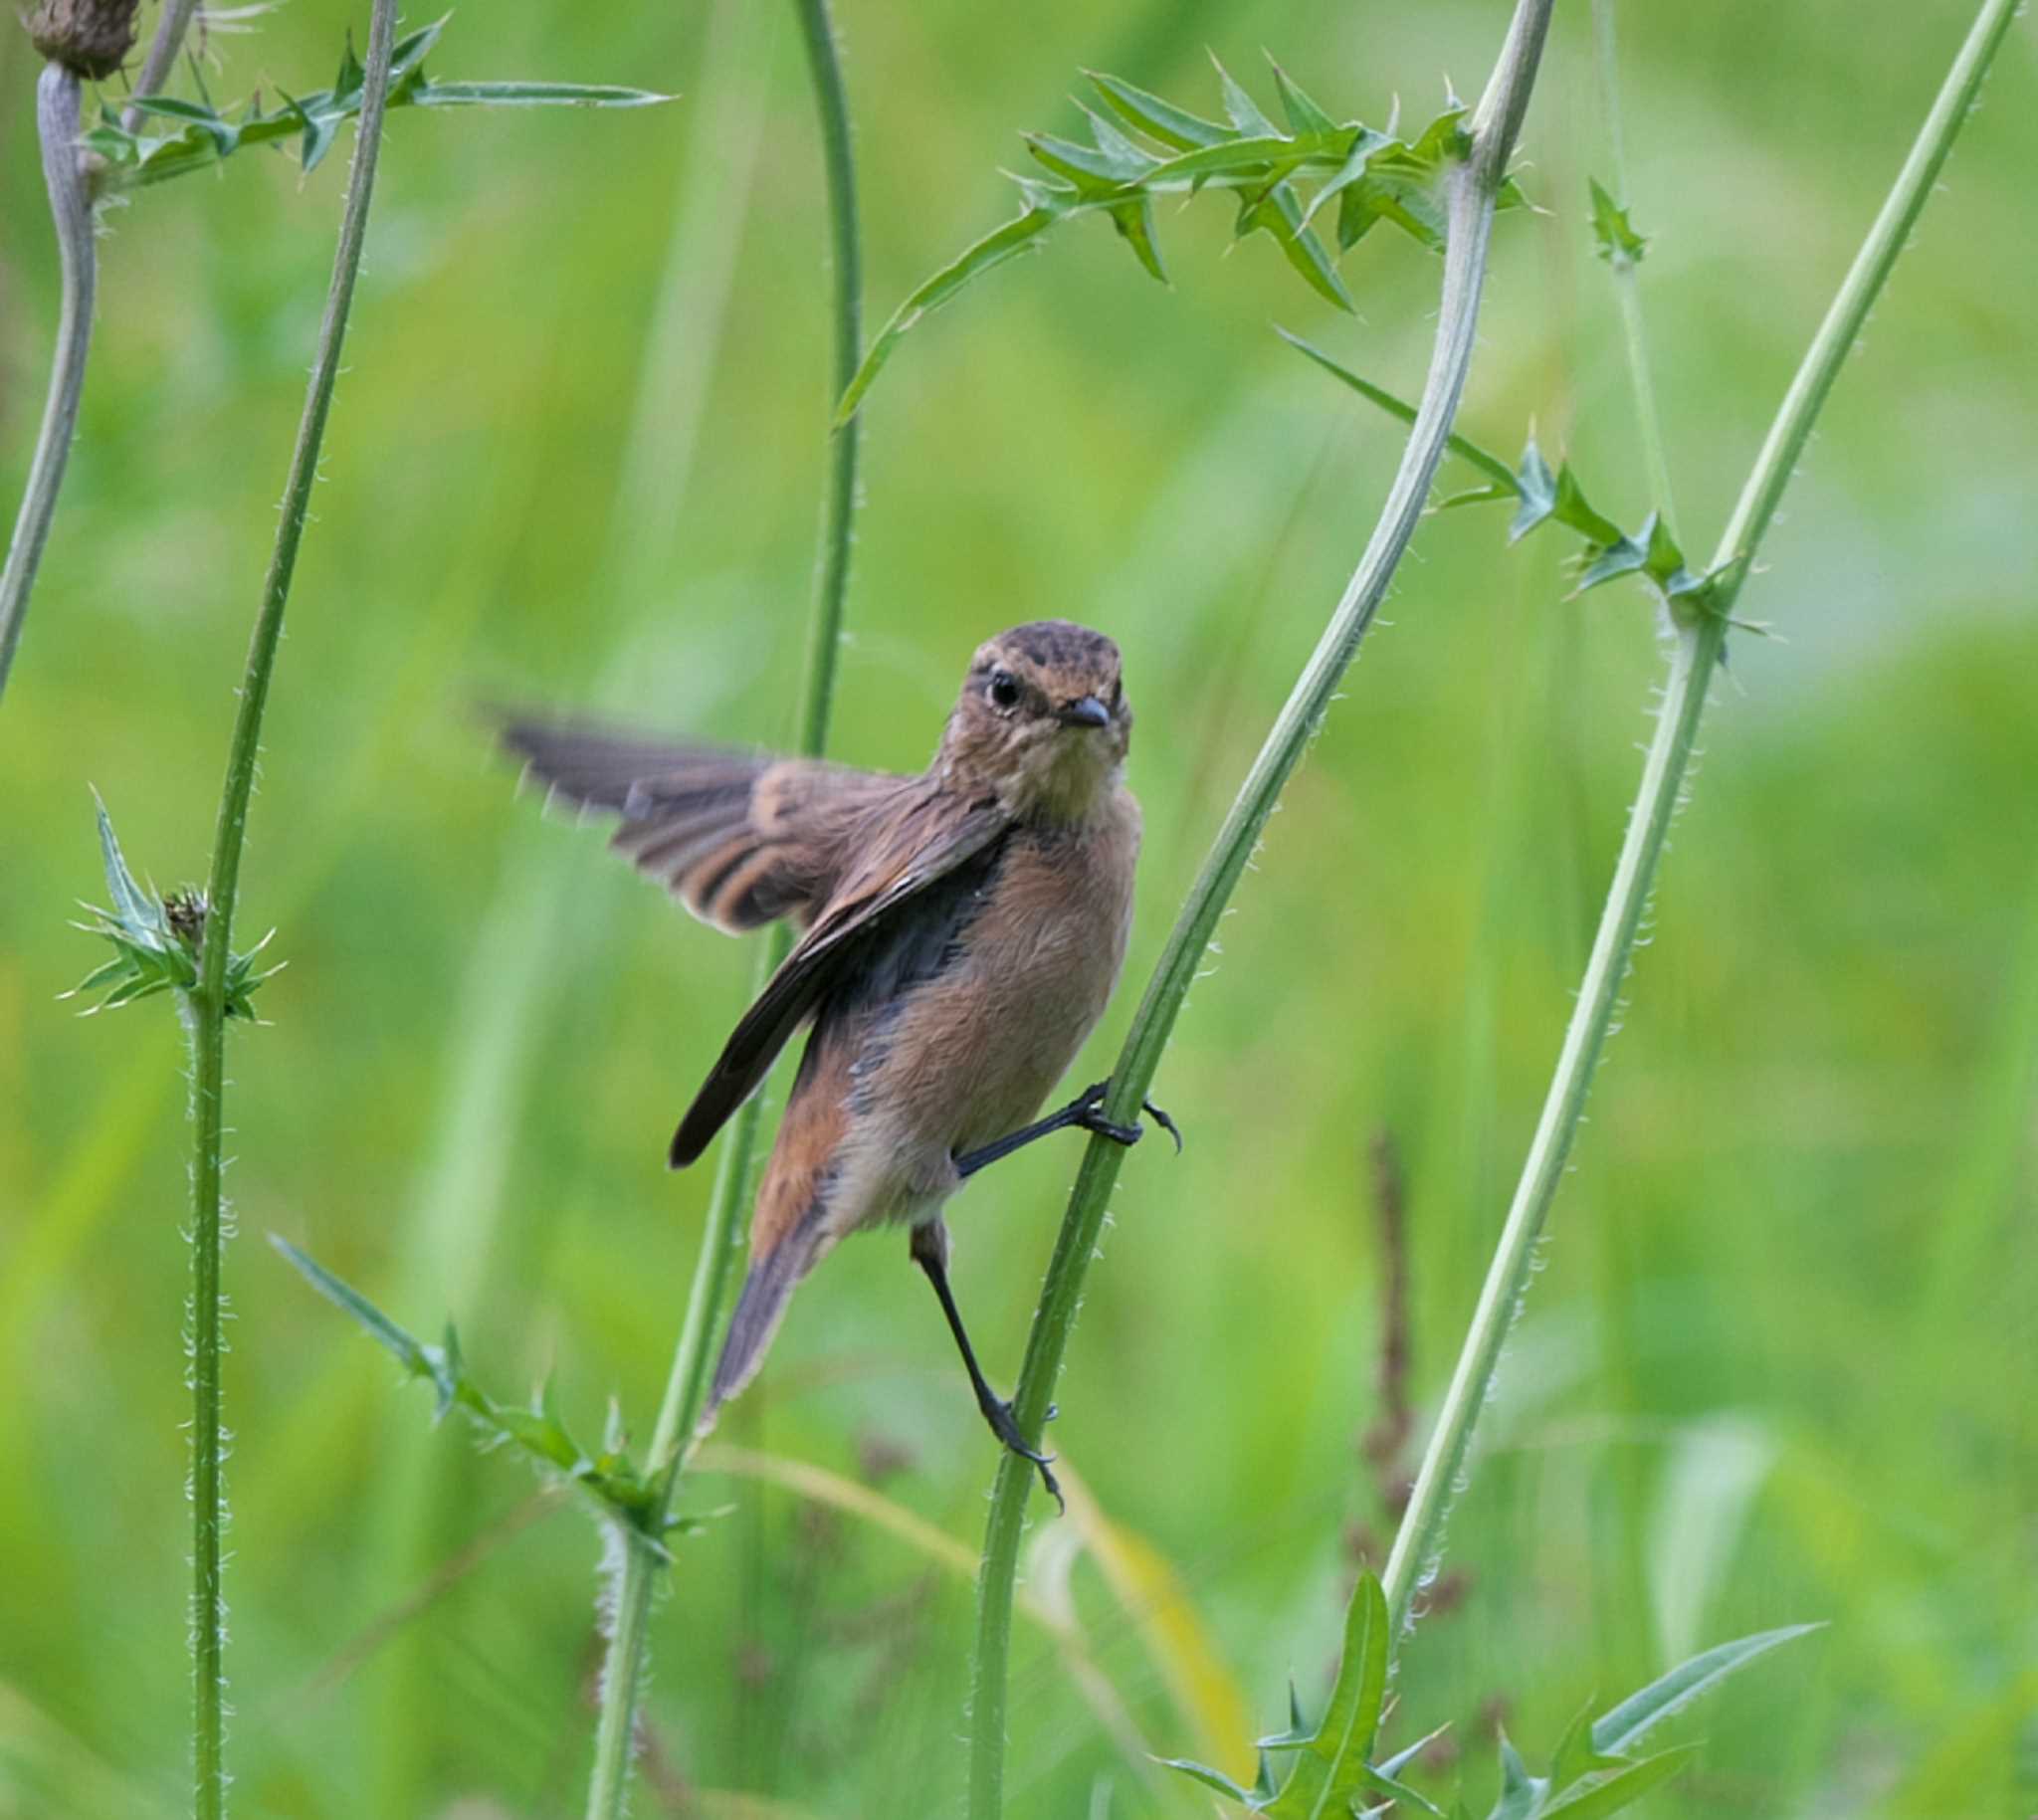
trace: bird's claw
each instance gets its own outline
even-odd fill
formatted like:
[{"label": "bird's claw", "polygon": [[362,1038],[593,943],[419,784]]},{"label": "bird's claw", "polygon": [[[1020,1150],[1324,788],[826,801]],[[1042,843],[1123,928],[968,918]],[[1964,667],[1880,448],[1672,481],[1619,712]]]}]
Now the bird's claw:
[{"label": "bird's claw", "polygon": [[[1095,1084],[1084,1092],[1077,1103],[1077,1124],[1095,1133],[1106,1136],[1125,1147],[1135,1145],[1143,1135],[1143,1127],[1136,1123],[1121,1123],[1104,1117],[1100,1110],[1111,1084],[1107,1081]],[[1179,1128],[1169,1114],[1150,1101],[1141,1099],[1142,1110],[1172,1138],[1178,1155],[1182,1152],[1183,1142]]]},{"label": "bird's claw", "polygon": [[[1066,1515],[1066,1502],[1051,1468],[1056,1456],[1043,1453],[1027,1444],[1019,1428],[1009,1401],[995,1401],[986,1406],[985,1413],[996,1436],[1009,1452],[1033,1465],[1039,1472],[1044,1489],[1056,1502],[1059,1515]],[[1046,1419],[1052,1420],[1057,1411],[1052,1405]]]},{"label": "bird's claw", "polygon": [[1166,1112],[1149,1100],[1143,1100],[1142,1105],[1144,1112],[1171,1137],[1178,1156],[1182,1153],[1184,1145],[1182,1135],[1176,1123]]}]

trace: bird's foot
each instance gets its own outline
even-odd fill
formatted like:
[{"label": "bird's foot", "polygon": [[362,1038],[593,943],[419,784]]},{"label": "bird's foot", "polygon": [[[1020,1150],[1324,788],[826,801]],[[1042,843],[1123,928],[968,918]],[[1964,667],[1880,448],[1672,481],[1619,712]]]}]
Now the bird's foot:
[{"label": "bird's foot", "polygon": [[[1073,1122],[1095,1133],[1106,1136],[1126,1147],[1136,1144],[1143,1135],[1143,1127],[1136,1123],[1121,1123],[1104,1117],[1101,1109],[1111,1084],[1107,1081],[1095,1084],[1086,1090],[1075,1104]],[[1142,1109],[1173,1140],[1178,1155],[1182,1152],[1183,1142],[1178,1126],[1168,1113],[1149,1100],[1142,1100]]]},{"label": "bird's foot", "polygon": [[[1066,1502],[1051,1468],[1055,1456],[1042,1453],[1028,1445],[1020,1430],[1009,1401],[993,1399],[984,1403],[983,1412],[996,1437],[1009,1452],[1027,1461],[1038,1469],[1044,1489],[1056,1502],[1059,1514],[1066,1515]],[[1052,1419],[1057,1411],[1051,1407],[1047,1419]]]}]

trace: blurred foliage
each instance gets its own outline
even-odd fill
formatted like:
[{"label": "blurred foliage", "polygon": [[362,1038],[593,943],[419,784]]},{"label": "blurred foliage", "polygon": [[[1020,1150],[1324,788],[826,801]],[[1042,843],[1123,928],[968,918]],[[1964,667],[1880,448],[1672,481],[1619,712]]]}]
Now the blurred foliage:
[{"label": "blurred foliage", "polygon": [[[1641,1810],[1665,1818],[1804,1811],[1968,1818],[2032,1806],[2031,1590],[2013,1554],[2035,1497],[2021,1334],[2032,1293],[2038,900],[2027,800],[2038,753],[2029,488],[2038,243],[2004,231],[2038,152],[2028,57],[2009,59],[1851,365],[1746,609],[1783,636],[1739,643],[1604,1078],[1451,1531],[1449,1596],[1407,1649],[1382,1748],[1453,1721],[1405,1773],[1433,1797],[1491,1798],[1492,1736],[1556,1737],[1593,1691],[1639,1686],[1707,1642],[1787,1620],[1830,1619],[1791,1659],[1722,1692],[1697,1764]],[[567,115],[394,118],[350,352],[282,657],[242,914],[293,964],[236,1031],[232,1177],[244,1230],[281,1230],[383,1308],[449,1314],[503,1382],[555,1373],[576,1429],[656,1405],[709,1188],[662,1163],[673,1114],[737,1010],[743,958],[645,890],[490,758],[469,705],[537,699],[742,742],[785,735],[797,670],[829,405],[821,191],[806,79],[789,21],[740,5],[460,16],[460,71],[625,83],[684,97],[598,131]],[[1168,1565],[1235,1700],[1330,1688],[1344,1592],[1381,1527],[1383,1491],[1352,1449],[1373,1415],[1382,1266],[1369,1207],[1367,1143],[1398,1138],[1407,1173],[1412,1392],[1419,1412],[1450,1365],[1565,1016],[1636,769],[1655,675],[1651,617],[1565,603],[1562,550],[1430,523],[1198,986],[1157,1090],[1191,1141],[1128,1164],[1061,1392],[1055,1437],[1117,1533]],[[0,731],[0,1814],[174,1813],[184,1751],[183,1085],[174,1019],[76,1019],[66,920],[101,875],[89,784],[117,804],[127,845],[169,878],[201,868],[344,175],[278,159],[139,194],[112,215],[82,434]],[[837,750],[916,767],[930,748],[969,650],[1013,621],[1063,611],[1111,630],[1139,712],[1132,779],[1147,809],[1131,978],[1141,978],[1242,771],[1347,572],[1397,430],[1307,369],[1266,322],[1405,396],[1420,382],[1436,263],[1404,240],[1369,256],[1362,322],[1314,303],[1278,260],[1225,260],[1221,211],[1190,208],[1169,231],[1172,292],[1146,284],[1107,234],[1055,248],[932,319],[872,396]],[[240,1805],[276,1815],[544,1814],[581,1787],[598,1539],[565,1500],[432,1432],[350,1328],[262,1245],[230,1252],[231,1651]],[[1699,547],[1720,518],[1965,19],[1916,13],[1872,31],[1840,0],[1622,10],[1631,186],[1682,525]],[[968,1589],[903,1534],[752,1476],[701,1494],[739,1505],[677,1550],[659,1628],[644,1812],[893,1812],[900,1765],[947,1812],[961,1777]],[[843,5],[868,214],[869,302],[887,308],[993,219],[1019,125],[1047,116],[1077,67],[1194,94],[1206,47],[1243,70],[1264,45],[1368,119],[1394,93],[1478,80],[1502,9],[1328,4],[1096,10],[1053,0],[1023,16]],[[1605,170],[1583,10],[1563,13],[1528,128],[1526,180],[1548,214],[1504,217],[1463,429],[1591,475],[1599,509],[1640,522],[1637,458],[1586,174]],[[845,1246],[798,1301],[769,1373],[727,1418],[751,1451],[882,1485],[887,1499],[974,1550],[993,1461],[936,1310],[885,1239]],[[1027,1586],[1081,1628],[1027,1629],[1015,1661],[1013,1807],[1018,1816],[1207,1812],[1143,1752],[1218,1759],[1156,1663],[1139,1593],[1042,1521]],[[55,303],[24,40],[0,33],[0,470],[12,489],[33,430]],[[1009,1383],[1075,1153],[1042,1146],[954,1207],[956,1285],[989,1370]],[[328,67],[350,15],[325,0],[214,37],[222,94]]]}]

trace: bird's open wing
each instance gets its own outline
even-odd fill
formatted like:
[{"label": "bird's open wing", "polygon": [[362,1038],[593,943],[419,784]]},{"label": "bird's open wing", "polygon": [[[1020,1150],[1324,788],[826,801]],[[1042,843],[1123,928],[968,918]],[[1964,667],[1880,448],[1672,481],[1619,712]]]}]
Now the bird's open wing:
[{"label": "bird's open wing", "polygon": [[670,1151],[674,1168],[696,1160],[721,1125],[761,1082],[773,1060],[846,966],[854,966],[866,943],[928,889],[992,848],[1010,829],[1009,817],[993,798],[972,802],[921,779],[896,780],[892,797],[871,809],[855,829],[852,856],[837,889],[737,1026],[679,1126]]},{"label": "bird's open wing", "polygon": [[552,723],[511,714],[502,719],[502,739],[557,797],[622,818],[611,844],[666,887],[697,916],[731,933],[746,931],[785,915],[805,925],[831,901],[858,856],[855,832],[873,810],[908,786],[911,780],[814,761],[673,743],[585,724]]}]

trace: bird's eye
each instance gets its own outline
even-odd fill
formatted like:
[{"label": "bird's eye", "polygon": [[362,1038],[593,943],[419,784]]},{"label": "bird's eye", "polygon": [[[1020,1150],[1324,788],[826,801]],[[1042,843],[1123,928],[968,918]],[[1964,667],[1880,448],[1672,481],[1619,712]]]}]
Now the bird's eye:
[{"label": "bird's eye", "polygon": [[998,670],[992,677],[988,685],[987,694],[989,701],[1000,709],[1009,709],[1017,706],[1021,697],[1021,687],[1017,679],[1008,671]]},{"label": "bird's eye", "polygon": [[1122,690],[1121,679],[1115,679],[1112,689],[1110,701],[1110,706],[1115,712],[1122,705]]}]

